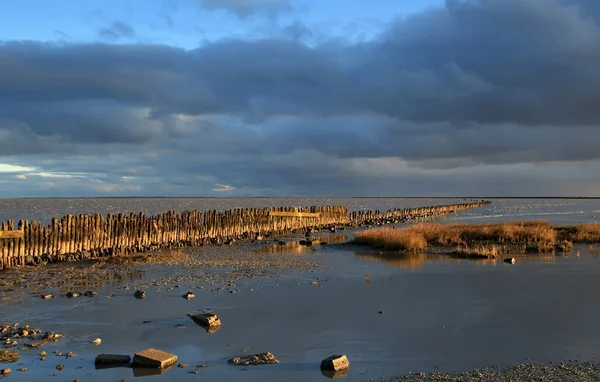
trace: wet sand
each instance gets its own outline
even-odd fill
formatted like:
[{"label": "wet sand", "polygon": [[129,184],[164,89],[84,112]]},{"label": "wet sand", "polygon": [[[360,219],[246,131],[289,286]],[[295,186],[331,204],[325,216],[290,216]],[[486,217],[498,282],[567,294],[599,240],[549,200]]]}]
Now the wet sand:
[{"label": "wet sand", "polygon": [[[279,381],[325,380],[318,367],[321,360],[334,353],[347,354],[351,364],[344,381],[365,381],[422,372],[458,372],[494,366],[503,368],[518,364],[570,360],[594,361],[599,353],[600,329],[597,324],[600,307],[593,302],[600,283],[600,259],[589,254],[586,247],[575,248],[569,256],[515,256],[518,263],[509,266],[500,260],[468,261],[433,255],[393,256],[356,247],[331,244],[302,247],[272,243],[190,248],[175,252],[175,261],[162,265],[160,259],[133,263],[65,264],[42,268],[18,276],[37,279],[37,286],[26,289],[11,281],[10,271],[3,278],[0,324],[17,322],[64,334],[64,338],[40,349],[22,350],[19,362],[0,366],[13,368],[12,378],[25,381],[43,380],[57,373],[53,380],[116,381],[135,378],[137,371],[127,368],[95,370],[93,360],[100,353],[130,354],[152,346],[175,354],[189,367],[168,369],[164,374],[146,378],[154,380]],[[227,364],[227,358],[269,351],[282,362],[274,365],[240,367]],[[185,315],[207,308],[218,314],[223,324],[220,330],[209,334]],[[94,289],[99,295],[69,299],[60,296],[72,289]],[[139,287],[148,293],[144,300],[136,300],[132,293]],[[42,301],[38,295],[51,292],[60,297]],[[67,359],[51,352],[74,352],[77,356]],[[197,297],[189,301],[180,297],[190,289]],[[49,354],[43,362],[38,359],[41,349]],[[97,347],[88,341],[97,337],[103,340]],[[199,374],[189,373],[204,364]],[[59,363],[65,366],[61,372],[55,369]]]}]

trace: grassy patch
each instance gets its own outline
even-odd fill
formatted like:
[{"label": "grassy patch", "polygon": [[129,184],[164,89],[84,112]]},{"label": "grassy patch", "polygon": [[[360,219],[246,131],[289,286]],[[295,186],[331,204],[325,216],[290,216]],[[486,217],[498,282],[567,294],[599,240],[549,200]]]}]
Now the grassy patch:
[{"label": "grassy patch", "polygon": [[556,251],[567,251],[571,249],[574,242],[582,242],[591,243],[600,242],[600,224],[596,223],[582,224],[571,226],[555,226],[543,221],[531,221],[529,222],[508,222],[485,224],[475,224],[469,223],[445,225],[441,224],[418,224],[404,229],[390,228],[370,229],[356,234],[353,243],[388,250],[397,250],[405,252],[418,252],[423,251],[430,247],[437,247],[448,248],[450,253],[466,256],[483,257],[493,258],[499,255],[507,253],[522,253],[531,252],[542,253]]}]

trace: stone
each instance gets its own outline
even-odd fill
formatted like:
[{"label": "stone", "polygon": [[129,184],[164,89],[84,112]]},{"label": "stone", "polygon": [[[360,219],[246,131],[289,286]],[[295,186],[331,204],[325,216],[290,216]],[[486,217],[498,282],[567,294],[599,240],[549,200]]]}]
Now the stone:
[{"label": "stone", "polygon": [[94,365],[116,365],[129,364],[131,361],[131,357],[128,355],[106,354],[99,354],[95,359]]},{"label": "stone", "polygon": [[28,370],[29,369],[25,367],[21,367],[23,368],[17,369],[22,372],[23,372]]},{"label": "stone", "polygon": [[58,364],[56,367],[56,369],[60,371],[64,369],[64,366],[62,364]]},{"label": "stone", "polygon": [[80,295],[80,293],[76,292],[68,292],[67,295],[68,299],[69,298],[79,297]]},{"label": "stone", "polygon": [[72,352],[68,352],[66,355],[66,358],[71,358],[76,356],[76,354]]},{"label": "stone", "polygon": [[280,363],[271,352],[267,352],[265,353],[261,353],[253,355],[243,356],[236,357],[228,360],[228,363],[231,364],[241,366],[258,365],[271,364],[275,364]]},{"label": "stone", "polygon": [[89,297],[93,297],[97,295],[97,292],[91,291],[86,291],[84,294],[84,296]]},{"label": "stone", "polygon": [[51,294],[47,294],[45,295],[41,295],[41,299],[49,299],[53,298],[53,295]]},{"label": "stone", "polygon": [[97,345],[100,345],[101,344],[101,340],[100,338],[96,338],[96,339],[90,341],[90,343]]},{"label": "stone", "polygon": [[503,260],[505,261],[503,262],[510,264],[515,264],[516,261],[515,258],[507,258]]},{"label": "stone", "polygon": [[20,357],[19,353],[17,351],[13,350],[0,350],[0,363],[12,363],[17,361]]},{"label": "stone", "polygon": [[40,357],[44,357],[47,356],[47,352],[46,351],[42,351],[40,354]]},{"label": "stone", "polygon": [[213,313],[202,313],[200,314],[188,314],[189,317],[195,322],[199,325],[205,327],[216,327],[221,326],[221,322],[217,315]]},{"label": "stone", "polygon": [[189,293],[184,294],[182,297],[189,300],[195,298],[195,295],[191,292],[187,292]]},{"label": "stone", "polygon": [[140,290],[138,290],[134,293],[134,297],[138,299],[144,299],[145,297],[145,292]]},{"label": "stone", "polygon": [[10,368],[5,368],[7,369],[1,369],[0,371],[0,375],[5,376],[9,375],[12,371]]},{"label": "stone", "polygon": [[150,348],[135,354],[133,360],[133,366],[144,367],[161,368],[159,369],[165,368],[174,364],[177,362],[177,356],[163,351],[152,348]]},{"label": "stone", "polygon": [[345,355],[332,355],[322,361],[320,366],[321,370],[330,370],[337,371],[349,368],[349,361]]}]

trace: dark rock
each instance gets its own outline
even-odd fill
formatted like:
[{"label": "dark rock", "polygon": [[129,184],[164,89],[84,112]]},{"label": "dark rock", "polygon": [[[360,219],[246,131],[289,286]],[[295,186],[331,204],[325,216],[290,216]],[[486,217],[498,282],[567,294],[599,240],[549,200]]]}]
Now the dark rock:
[{"label": "dark rock", "polygon": [[195,295],[191,292],[187,292],[189,293],[184,294],[182,297],[189,300],[195,298]]},{"label": "dark rock", "polygon": [[97,295],[97,292],[91,291],[86,291],[84,294],[84,296],[88,297],[92,297]]},{"label": "dark rock", "polygon": [[221,322],[217,315],[213,313],[203,313],[199,314],[187,314],[191,319],[199,325],[205,327],[217,327],[221,326]]},{"label": "dark rock", "polygon": [[60,371],[64,369],[64,366],[62,364],[58,364],[56,367],[56,369]]},{"label": "dark rock", "polygon": [[138,290],[134,293],[134,297],[137,299],[144,299],[145,297],[145,292],[140,290]]},{"label": "dark rock", "polygon": [[68,292],[67,295],[68,299],[69,298],[79,297],[80,295],[80,293],[76,292]]},{"label": "dark rock", "polygon": [[507,258],[503,260],[505,261],[503,262],[510,264],[515,264],[516,261],[515,258]]}]

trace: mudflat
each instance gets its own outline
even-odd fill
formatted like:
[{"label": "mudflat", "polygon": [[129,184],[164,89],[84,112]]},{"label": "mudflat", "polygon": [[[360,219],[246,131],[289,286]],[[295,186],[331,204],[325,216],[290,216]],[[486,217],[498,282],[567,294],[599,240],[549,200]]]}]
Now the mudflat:
[{"label": "mudflat", "polygon": [[[494,366],[504,369],[525,363],[542,363],[574,360],[594,362],[600,341],[600,330],[596,323],[600,308],[591,302],[600,283],[600,259],[585,246],[575,246],[569,253],[553,255],[515,255],[516,264],[508,264],[499,259],[467,260],[432,254],[403,254],[367,250],[361,247],[335,244],[346,238],[319,233],[325,243],[309,247],[296,245],[299,238],[285,238],[283,244],[278,242],[190,248],[153,254],[135,259],[112,259],[100,262],[62,264],[3,272],[0,323],[17,323],[64,335],[61,339],[33,349],[19,350],[29,340],[16,338],[20,359],[9,366],[21,381],[39,381],[56,374],[63,380],[97,381],[131,379],[137,371],[124,367],[95,370],[94,361],[98,354],[132,355],[150,347],[177,355],[180,364],[152,377],[158,380],[196,380],[200,377],[218,381],[234,380],[259,381],[273,380],[302,381],[329,378],[320,371],[320,362],[332,354],[346,354],[351,366],[342,377],[348,381],[366,381],[435,372],[462,372]],[[243,367],[226,364],[229,358],[266,352],[274,354],[281,363]],[[214,312],[221,318],[222,326],[212,333],[195,324],[186,314],[196,312]],[[145,299],[134,299],[135,290],[145,290]],[[82,292],[81,297],[67,298],[68,291]],[[190,290],[196,297],[190,301],[181,297]],[[43,300],[41,294],[54,294],[54,298]],[[99,293],[95,296],[83,295],[88,290]],[[100,337],[100,345],[89,342]],[[40,351],[48,353],[41,362]]]}]

